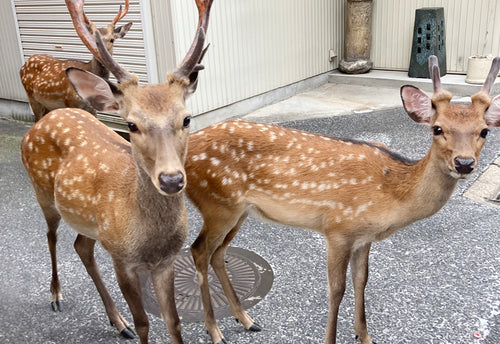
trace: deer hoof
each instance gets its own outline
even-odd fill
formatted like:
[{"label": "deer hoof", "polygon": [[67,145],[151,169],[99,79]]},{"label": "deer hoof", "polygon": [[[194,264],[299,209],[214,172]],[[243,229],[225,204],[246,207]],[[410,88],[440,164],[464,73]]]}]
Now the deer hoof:
[{"label": "deer hoof", "polygon": [[[359,340],[359,336],[357,334],[355,337],[356,340]],[[371,344],[378,344],[376,342],[372,341],[371,340]]]},{"label": "deer hoof", "polygon": [[51,304],[52,310],[55,312],[60,311],[58,312],[62,312],[63,304],[62,300],[58,300],[56,301],[52,301]]},{"label": "deer hoof", "polygon": [[221,340],[214,344],[229,344],[223,337]]},{"label": "deer hoof", "polygon": [[135,338],[135,332],[129,327],[125,327],[120,333],[121,336],[127,339],[131,339]]},{"label": "deer hoof", "polygon": [[[247,330],[248,331],[254,332],[258,332],[262,331],[262,327],[258,324],[254,322]],[[235,320],[237,323],[241,323],[240,322],[236,317]]]},{"label": "deer hoof", "polygon": [[262,327],[258,324],[254,322],[248,329],[248,331],[254,332],[258,332],[262,331]]}]

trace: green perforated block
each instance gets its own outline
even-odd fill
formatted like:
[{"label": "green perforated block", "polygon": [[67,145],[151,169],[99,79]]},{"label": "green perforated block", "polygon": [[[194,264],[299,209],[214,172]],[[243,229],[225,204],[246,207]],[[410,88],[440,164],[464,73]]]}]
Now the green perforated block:
[{"label": "green perforated block", "polygon": [[412,50],[408,75],[412,77],[429,78],[428,63],[429,56],[436,55],[438,59],[441,77],[447,73],[446,64],[445,32],[444,9],[441,7],[433,7],[431,8],[425,8],[417,9],[415,15],[414,31],[413,35]]}]

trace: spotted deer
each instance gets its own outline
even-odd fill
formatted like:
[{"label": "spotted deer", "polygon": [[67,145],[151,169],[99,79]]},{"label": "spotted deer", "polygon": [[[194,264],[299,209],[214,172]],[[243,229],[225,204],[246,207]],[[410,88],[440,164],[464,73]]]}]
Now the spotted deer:
[{"label": "spotted deer", "polygon": [[[97,111],[89,102],[79,96],[66,75],[67,68],[78,68],[92,73],[106,79],[109,78],[109,72],[94,54],[92,60],[85,62],[74,60],[61,60],[47,54],[38,54],[30,57],[20,69],[20,76],[36,121],[40,120],[43,116],[52,110],[59,108],[71,107],[83,109],[95,115]],[[95,38],[95,33],[99,31],[108,52],[112,54],[115,40],[124,37],[132,26],[131,22],[123,26],[116,27],[116,24],[127,14],[129,7],[129,1],[126,0],[124,10],[120,7],[119,11],[115,17],[106,28],[97,28],[95,24],[84,14],[85,23],[81,29],[90,32]],[[67,5],[71,3],[71,0],[66,0]]]},{"label": "spotted deer", "polygon": [[212,266],[222,286],[233,314],[247,330],[260,331],[261,327],[244,311],[228,277],[224,260],[226,249],[248,215],[291,226],[314,230],[325,235],[327,247],[327,269],[329,284],[329,307],[325,343],[335,343],[338,309],[345,290],[346,271],[350,262],[355,296],[355,331],[362,344],[373,343],[367,331],[364,301],[364,292],[368,277],[368,260],[371,243],[386,238],[403,227],[434,214],[448,201],[459,179],[469,176],[476,168],[479,155],[490,127],[500,127],[500,95],[491,100],[489,94],[500,66],[500,58],[496,58],[482,90],[473,96],[471,105],[450,104],[452,95],[441,87],[437,58],[431,57],[429,61],[434,90],[432,98],[414,86],[401,87],[401,96],[406,112],[415,122],[427,125],[433,134],[433,142],[427,155],[420,161],[408,161],[380,144],[333,138],[281,127],[238,120],[229,120],[212,126],[191,135],[185,168],[188,174],[187,194],[202,214],[204,222],[198,237],[191,246],[203,303],[206,327],[214,343],[227,343],[216,322],[210,298],[207,276],[208,264]]},{"label": "spotted deer", "polygon": [[[160,84],[139,86],[137,77],[116,63],[108,52],[99,32],[96,33],[96,53],[103,64],[119,80],[117,85],[86,71],[73,68],[67,70],[68,78],[82,97],[98,110],[117,111],[128,124],[130,135],[130,144],[87,112],[80,109],[56,109],[45,116],[28,131],[22,142],[22,158],[47,224],[47,236],[52,265],[51,304],[54,311],[62,311],[62,295],[57,269],[56,253],[57,229],[61,218],[78,233],[74,246],[101,296],[108,318],[123,336],[130,338],[135,335],[114,304],[100,276],[94,257],[94,245],[97,240],[111,255],[118,283],[132,314],[136,331],[142,344],[148,342],[149,322],[143,307],[138,274],[150,273],[163,318],[174,343],[182,343],[180,324],[174,301],[174,273],[173,262],[187,235],[187,220],[183,194],[186,182],[184,166],[191,117],[185,107],[185,99],[196,90],[198,73],[204,67],[200,64],[206,49],[204,43],[212,0],[196,0],[200,19],[194,40],[188,53],[180,65],[167,76],[167,82]],[[69,6],[76,29],[83,25],[83,13],[76,0]],[[83,32],[83,39],[94,42],[90,32]]]}]

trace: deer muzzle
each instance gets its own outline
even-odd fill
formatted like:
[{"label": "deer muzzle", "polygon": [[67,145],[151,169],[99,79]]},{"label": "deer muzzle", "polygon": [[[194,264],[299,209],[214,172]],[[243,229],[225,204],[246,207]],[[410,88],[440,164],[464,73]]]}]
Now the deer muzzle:
[{"label": "deer muzzle", "polygon": [[184,189],[185,183],[184,175],[179,171],[167,174],[163,172],[158,176],[160,189],[164,192],[169,195],[173,195],[178,193]]},{"label": "deer muzzle", "polygon": [[475,160],[474,158],[466,157],[461,157],[459,156],[454,159],[455,171],[461,175],[467,175],[471,173],[474,170],[475,166]]}]

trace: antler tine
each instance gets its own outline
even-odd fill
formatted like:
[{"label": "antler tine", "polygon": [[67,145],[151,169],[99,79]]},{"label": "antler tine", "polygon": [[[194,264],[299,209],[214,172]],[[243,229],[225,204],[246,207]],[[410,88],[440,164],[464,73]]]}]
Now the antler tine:
[{"label": "antler tine", "polygon": [[122,6],[120,5],[119,11],[118,13],[113,20],[112,23],[113,27],[119,21],[128,13],[129,7],[129,0],[126,0],[125,3],[125,9],[122,13]]},{"label": "antler tine", "polygon": [[123,83],[137,79],[134,75],[122,67],[115,61],[106,48],[103,42],[99,31],[96,31],[95,35],[96,37],[96,43],[99,54],[101,58],[101,63],[115,76],[119,83]]},{"label": "antler tine", "polygon": [[83,15],[85,23],[90,26],[91,24],[92,26],[92,21],[86,16],[85,12],[83,12]]},{"label": "antler tine", "polygon": [[196,4],[199,12],[199,18],[197,31],[195,37],[189,50],[179,67],[174,71],[174,75],[180,77],[187,76],[196,69],[200,70],[204,68],[199,65],[208,47],[203,49],[205,39],[205,35],[208,28],[209,16],[213,0],[196,0]]},{"label": "antler tine", "polygon": [[440,77],[440,72],[437,58],[435,55],[431,55],[428,60],[429,66],[429,75],[432,80],[433,85],[433,89],[435,93],[440,90],[441,90],[442,87]]},{"label": "antler tine", "polygon": [[482,91],[490,95],[491,89],[498,74],[500,69],[500,57],[495,57],[492,62],[492,64],[488,75],[483,86]]},{"label": "antler tine", "polygon": [[94,39],[89,31],[88,31],[85,23],[89,24],[91,21],[86,16],[83,11],[83,0],[65,0],[69,12],[76,31],[81,40],[92,54],[95,57],[99,60],[101,60],[101,57],[99,53]]}]

